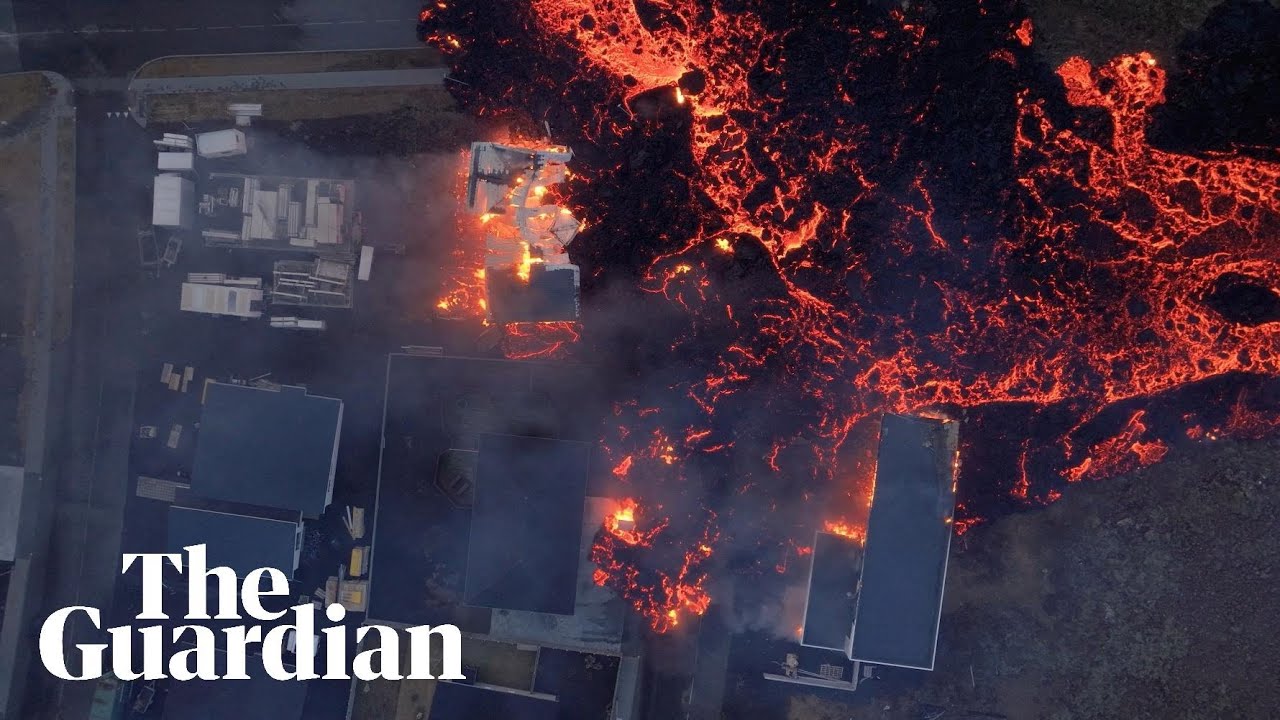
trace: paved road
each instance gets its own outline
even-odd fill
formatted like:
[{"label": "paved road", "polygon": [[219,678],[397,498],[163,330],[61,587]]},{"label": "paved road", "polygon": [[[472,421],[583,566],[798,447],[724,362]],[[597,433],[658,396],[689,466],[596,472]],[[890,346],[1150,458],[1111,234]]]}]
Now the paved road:
[{"label": "paved road", "polygon": [[[297,0],[293,2],[226,0],[215,2],[193,2],[169,0],[0,0],[0,69],[4,64],[5,33],[15,31],[22,68],[56,71],[72,79],[126,76],[148,59],[165,55],[300,50],[319,50],[414,46],[414,23],[420,0]],[[6,9],[11,4],[14,21],[12,29],[5,23]]]},{"label": "paved road", "polygon": [[[72,346],[67,379],[64,472],[59,474],[46,606],[81,604],[109,608],[119,560],[122,515],[129,488],[128,459],[143,295],[139,293],[133,232],[149,201],[145,187],[152,157],[145,132],[119,113],[125,106],[123,90],[128,76],[145,61],[165,55],[414,46],[413,24],[420,0],[220,0],[212,3],[177,0],[0,0],[0,72],[46,69],[69,77],[77,87],[77,226]],[[72,684],[57,688],[32,686],[30,694],[58,707],[64,717],[86,717],[91,685]],[[90,628],[74,627],[71,636],[85,640]]]}]

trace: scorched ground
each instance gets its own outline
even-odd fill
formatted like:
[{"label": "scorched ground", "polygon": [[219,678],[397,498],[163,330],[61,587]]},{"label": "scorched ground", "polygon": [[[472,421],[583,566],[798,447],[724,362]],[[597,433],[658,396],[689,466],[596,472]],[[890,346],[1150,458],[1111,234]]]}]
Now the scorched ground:
[{"label": "scorched ground", "polygon": [[[818,526],[860,533],[874,472],[868,453],[878,417],[885,412],[933,413],[963,418],[958,532],[983,515],[1056,498],[1066,483],[1116,474],[1160,459],[1173,443],[1268,431],[1277,420],[1273,378],[1280,376],[1277,285],[1280,280],[1280,168],[1266,151],[1170,152],[1146,138],[1167,89],[1161,60],[1140,52],[1096,66],[1077,58],[1051,69],[1033,58],[1034,26],[1016,2],[876,3],[513,0],[495,3],[439,3],[422,14],[428,40],[450,55],[457,96],[476,114],[503,117],[528,138],[545,133],[574,148],[577,167],[560,200],[588,223],[569,251],[583,271],[583,326],[550,339],[602,364],[615,380],[615,411],[601,432],[625,503],[606,520],[593,550],[598,582],[617,588],[661,633],[706,610],[718,582],[783,574]],[[754,592],[769,596],[770,582],[737,583],[738,604]],[[519,337],[520,355],[538,354],[534,327]]]}]

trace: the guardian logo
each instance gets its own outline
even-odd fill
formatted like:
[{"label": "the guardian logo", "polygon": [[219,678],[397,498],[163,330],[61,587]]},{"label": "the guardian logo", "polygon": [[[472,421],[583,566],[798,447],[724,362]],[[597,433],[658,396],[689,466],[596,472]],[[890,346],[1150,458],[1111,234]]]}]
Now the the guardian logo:
[{"label": "the guardian logo", "polygon": [[[289,593],[288,579],[275,567],[253,570],[242,582],[229,567],[206,568],[205,545],[186,546],[185,572],[188,583],[188,606],[185,621],[241,620],[240,607],[255,621],[274,622],[292,613],[291,623],[276,625],[265,631],[261,625],[236,625],[215,630],[200,624],[182,624],[167,630],[161,625],[115,627],[108,629],[110,644],[86,643],[74,645],[80,672],[69,672],[64,639],[66,624],[75,613],[83,613],[96,628],[101,630],[101,614],[97,608],[77,606],[57,610],[44,621],[39,634],[39,655],[48,672],[64,680],[91,680],[102,676],[107,662],[115,676],[123,681],[164,679],[187,680],[246,679],[246,658],[255,646],[261,653],[265,671],[276,680],[350,679],[352,675],[360,679],[463,679],[460,631],[453,625],[408,627],[410,649],[408,674],[400,674],[399,635],[392,627],[365,625],[356,630],[357,644],[372,632],[378,634],[378,646],[357,653],[353,660],[348,657],[346,629],[341,625],[320,630],[325,639],[324,675],[316,673],[316,622],[313,604],[301,604],[279,612],[265,610],[260,600],[265,596],[283,596]],[[163,610],[163,574],[166,561],[183,573],[182,554],[127,554],[123,556],[122,574],[139,561],[142,569],[143,603],[137,621],[169,621]],[[440,676],[430,674],[432,635],[442,651]],[[216,581],[218,613],[208,614],[207,591],[211,579]],[[324,610],[329,622],[342,622],[346,609],[334,603]],[[290,671],[285,662],[290,631],[296,638]],[[217,653],[226,651],[225,663],[218,663]],[[141,645],[141,658],[134,660],[135,646]],[[225,674],[218,675],[216,667],[225,664]],[[174,651],[179,644],[192,646]]]}]

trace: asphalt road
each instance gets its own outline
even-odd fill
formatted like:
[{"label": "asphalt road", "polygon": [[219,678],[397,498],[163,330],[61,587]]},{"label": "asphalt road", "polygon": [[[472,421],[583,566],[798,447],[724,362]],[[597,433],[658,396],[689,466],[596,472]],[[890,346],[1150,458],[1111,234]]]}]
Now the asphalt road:
[{"label": "asphalt road", "polygon": [[[127,77],[147,60],[168,55],[376,48],[415,45],[414,26],[420,0],[299,0],[290,3],[265,0],[222,0],[202,3],[183,0],[0,0],[0,72],[47,69],[69,78],[77,88],[77,226],[73,326],[64,438],[66,471],[58,484],[46,603],[50,608],[76,604],[110,608],[118,568],[124,505],[129,493],[128,446],[132,434],[134,386],[146,293],[140,291],[133,233],[149,202],[145,187],[153,157],[146,133],[122,114]],[[86,717],[92,686],[70,683],[53,689],[46,679],[30,687],[30,694],[58,707],[63,717]],[[75,627],[71,636],[85,639],[94,635],[91,628]]]},{"label": "asphalt road", "polygon": [[[416,44],[414,29],[419,0],[298,0],[291,2],[220,0],[216,2],[188,2],[184,0],[0,0],[0,70],[3,66],[5,33],[15,33],[21,70],[43,69],[61,73],[74,81],[89,78],[124,78],[147,60],[166,55],[349,49],[411,46]],[[12,6],[12,23],[7,21],[8,6]]]}]

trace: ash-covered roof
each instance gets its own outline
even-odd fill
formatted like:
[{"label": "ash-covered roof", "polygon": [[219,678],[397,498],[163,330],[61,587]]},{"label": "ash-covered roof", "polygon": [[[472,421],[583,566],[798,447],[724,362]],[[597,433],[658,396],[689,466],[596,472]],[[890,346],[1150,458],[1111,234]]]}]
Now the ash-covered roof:
[{"label": "ash-covered roof", "polygon": [[195,495],[221,501],[298,511],[308,518],[318,518],[330,502],[343,409],[341,400],[309,395],[303,388],[286,386],[275,390],[212,382],[208,387],[197,440],[191,490]]},{"label": "ash-covered roof", "polygon": [[463,601],[466,605],[568,615],[572,615],[575,607],[586,485],[590,448],[588,443],[511,435],[481,434]]},{"label": "ash-covered roof", "polygon": [[933,669],[954,511],[954,466],[957,438],[957,422],[886,414],[881,427],[875,488],[870,512],[850,658],[864,662],[929,670]]},{"label": "ash-covered roof", "polygon": [[288,577],[293,576],[297,527],[296,523],[200,509],[173,506],[169,508],[168,517],[167,552],[180,553],[184,547],[199,544],[206,544],[206,561],[208,567],[226,566],[231,568],[242,578],[255,569],[270,567],[277,568]]}]

